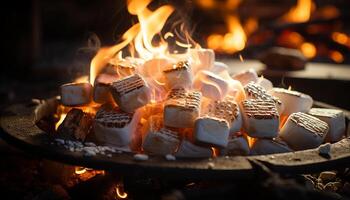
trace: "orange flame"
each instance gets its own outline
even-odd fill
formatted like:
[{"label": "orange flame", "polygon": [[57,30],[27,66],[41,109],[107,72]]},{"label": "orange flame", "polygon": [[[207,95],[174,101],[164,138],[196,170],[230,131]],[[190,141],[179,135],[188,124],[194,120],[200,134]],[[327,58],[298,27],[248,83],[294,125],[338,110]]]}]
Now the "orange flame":
[{"label": "orange flame", "polygon": [[83,167],[75,167],[75,173],[79,175],[83,174],[87,172],[87,168]]},{"label": "orange flame", "polygon": [[290,10],[289,11],[289,12],[282,17],[282,20],[288,22],[295,23],[299,23],[308,21],[310,18],[311,13],[313,4],[312,1],[313,0],[298,0],[297,5]]},{"label": "orange flame", "polygon": [[[111,47],[107,47],[101,48],[93,59],[90,65],[90,83],[94,83],[95,78],[103,69],[108,63],[110,59],[114,58],[123,48],[130,44],[131,51],[135,51],[139,57],[143,59],[148,60],[154,57],[162,57],[166,56],[166,51],[168,47],[167,43],[162,40],[158,46],[154,46],[152,43],[154,36],[160,33],[164,26],[167,20],[173,12],[174,8],[169,5],[165,5],[160,7],[154,11],[149,10],[147,7],[151,2],[153,0],[127,0],[127,7],[129,12],[134,15],[137,15],[139,23],[134,25],[122,35],[122,42],[118,44]],[[135,55],[135,52],[129,52],[133,55]]]},{"label": "orange flame", "polygon": [[224,37],[224,43],[223,48],[226,52],[233,53],[240,50],[244,49],[245,45],[247,39],[245,33],[241,24],[237,16],[229,16],[227,17],[227,21],[229,32],[230,33],[226,33]]},{"label": "orange flame", "polygon": [[300,47],[301,52],[303,53],[305,57],[310,58],[312,58],[316,56],[316,48],[314,44],[308,42],[304,42],[306,43],[303,43]]},{"label": "orange flame", "polygon": [[68,115],[66,113],[62,113],[61,115],[60,113],[60,117],[58,121],[55,125],[55,130],[59,129],[58,128],[62,123],[66,117]]},{"label": "orange flame", "polygon": [[117,195],[117,199],[125,199],[129,196],[128,195],[124,190],[124,188],[123,184],[117,184],[116,188],[115,186],[115,191]]}]

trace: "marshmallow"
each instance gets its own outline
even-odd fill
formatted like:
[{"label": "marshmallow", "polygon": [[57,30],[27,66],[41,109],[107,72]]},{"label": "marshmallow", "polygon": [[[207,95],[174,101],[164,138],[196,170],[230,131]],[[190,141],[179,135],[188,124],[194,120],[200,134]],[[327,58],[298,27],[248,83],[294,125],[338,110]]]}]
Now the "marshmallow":
[{"label": "marshmallow", "polygon": [[246,99],[245,93],[242,83],[238,81],[231,78],[227,80],[229,80],[229,90],[227,95],[229,95],[235,97],[235,101],[237,102],[240,102]]},{"label": "marshmallow", "polygon": [[105,71],[105,73],[113,75],[116,75],[121,78],[129,76],[135,73],[135,71],[138,66],[138,64],[132,60],[130,59],[121,59],[117,58],[119,59],[112,59],[108,62],[111,64],[107,66],[104,71]]},{"label": "marshmallow", "polygon": [[281,100],[278,98],[271,95],[261,86],[255,83],[251,82],[244,86],[246,99],[256,99],[269,100],[273,100],[275,103],[279,114],[281,114],[283,112],[284,108],[284,106]]},{"label": "marshmallow", "polygon": [[221,147],[226,147],[228,142],[229,130],[229,126],[228,122],[224,119],[214,117],[204,116],[206,117],[201,117],[196,120],[195,123],[194,135],[194,139],[196,143],[202,143],[216,146]]},{"label": "marshmallow", "polygon": [[276,137],[278,133],[279,123],[279,115],[274,101],[270,99],[271,100],[253,99],[249,99],[251,100],[246,100],[241,103],[241,112],[242,110],[244,128],[248,135],[248,136],[258,138],[272,138]]},{"label": "marshmallow", "polygon": [[214,65],[215,58],[215,54],[213,50],[211,49],[204,49],[200,48],[202,49],[190,49],[189,52],[190,57],[192,60],[192,70],[193,74],[196,74],[198,71],[203,70],[207,70],[211,69]]},{"label": "marshmallow", "polygon": [[110,93],[110,85],[114,82],[118,80],[118,78],[116,75],[104,74],[99,74],[96,78],[94,82],[94,87],[93,98],[95,102],[103,104],[104,103],[110,102],[112,101],[112,97]]},{"label": "marshmallow", "polygon": [[279,153],[283,153],[290,152],[292,151],[285,142],[278,138],[273,138],[275,139],[257,139],[254,143],[251,149],[251,155],[262,155]]},{"label": "marshmallow", "polygon": [[235,101],[230,97],[226,97],[224,100],[220,101],[212,101],[207,105],[203,108],[203,112],[205,115],[217,118],[226,120],[229,126],[230,132],[234,133],[239,131],[241,129],[242,123],[242,118],[239,107]]},{"label": "marshmallow", "polygon": [[192,81],[193,79],[191,71],[189,64],[189,62],[185,61],[183,62],[179,62],[176,64],[171,65],[172,67],[163,71],[165,78],[167,87],[170,89],[183,88],[185,88],[190,89],[192,85]]},{"label": "marshmallow", "polygon": [[180,128],[189,128],[194,127],[194,123],[195,119],[199,116],[200,112],[201,100],[201,92],[187,92],[183,89],[174,89],[170,91],[170,92],[165,102],[164,109],[164,122],[165,126]]},{"label": "marshmallow", "polygon": [[130,76],[129,76],[122,79],[116,82],[113,82],[110,88],[113,98],[118,105],[123,111],[131,113],[135,111],[136,109],[145,105],[151,100],[151,92],[147,84],[142,78],[142,77],[137,74],[134,75]]},{"label": "marshmallow", "polygon": [[272,88],[273,90],[273,85],[271,81],[267,79],[262,76],[260,77],[259,77],[256,83],[257,84],[261,86],[267,91],[271,90]]},{"label": "marshmallow", "polygon": [[248,69],[250,70],[243,71],[233,75],[232,78],[241,82],[243,86],[251,82],[256,82],[258,80],[258,76],[255,70],[253,69]]},{"label": "marshmallow", "polygon": [[230,134],[228,144],[226,148],[221,150],[220,153],[221,155],[230,156],[235,156],[239,155],[244,156],[249,155],[250,151],[248,142],[246,138],[242,136],[237,136],[233,134]]},{"label": "marshmallow", "polygon": [[162,155],[173,154],[177,149],[180,143],[179,136],[178,138],[178,133],[165,128],[163,128],[158,131],[153,131],[149,132],[144,140],[142,145],[145,152],[154,154],[158,155]]},{"label": "marshmallow", "polygon": [[325,138],[329,128],[327,123],[317,118],[307,114],[299,112],[290,115],[287,120],[285,124],[282,128],[280,132],[280,137],[294,150],[303,150],[317,147],[323,142]]},{"label": "marshmallow", "polygon": [[85,105],[90,103],[92,98],[92,85],[89,83],[67,83],[69,84],[65,84],[60,87],[61,97],[61,101],[63,105],[68,106],[80,106]]},{"label": "marshmallow", "polygon": [[309,95],[305,94],[295,91],[293,91],[281,88],[274,88],[268,92],[270,93],[270,94],[280,99],[284,105],[284,109],[283,114],[287,116],[293,113],[300,112],[305,112],[309,111],[312,106],[313,102],[313,100]]},{"label": "marshmallow", "polygon": [[113,146],[124,147],[130,145],[132,140],[140,118],[138,112],[134,113],[127,113],[121,110],[117,107],[113,108],[105,106],[101,106],[103,107],[96,113],[94,125],[94,130],[96,138],[98,141],[104,144]]},{"label": "marshmallow", "polygon": [[212,68],[211,67],[210,71],[216,74],[219,74],[224,72],[224,73],[228,71],[228,67],[225,63],[221,62],[214,62],[214,64]]},{"label": "marshmallow", "polygon": [[189,158],[207,158],[212,156],[212,152],[210,148],[203,147],[199,146],[193,144],[187,140],[182,140],[177,152],[175,154],[176,157]]},{"label": "marshmallow", "polygon": [[193,86],[198,90],[200,90],[203,96],[209,98],[213,100],[218,100],[223,99],[226,95],[228,91],[229,87],[229,82],[217,75],[209,71],[203,70],[198,72],[195,78]]},{"label": "marshmallow", "polygon": [[308,114],[318,118],[323,121],[327,123],[329,127],[329,130],[326,136],[325,141],[326,142],[335,142],[341,140],[344,135],[346,128],[345,117],[343,111],[335,109],[315,108],[311,108]]}]

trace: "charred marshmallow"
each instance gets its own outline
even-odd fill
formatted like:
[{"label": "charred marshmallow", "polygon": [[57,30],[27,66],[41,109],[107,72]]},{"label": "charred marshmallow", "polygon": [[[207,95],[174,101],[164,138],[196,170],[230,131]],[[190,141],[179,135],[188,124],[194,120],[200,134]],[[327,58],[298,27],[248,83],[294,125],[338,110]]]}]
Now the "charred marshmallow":
[{"label": "charred marshmallow", "polygon": [[189,64],[190,63],[186,61],[182,61],[175,64],[171,65],[172,67],[163,71],[165,78],[167,87],[170,89],[183,88],[185,88],[190,89],[192,85],[192,81],[193,79],[191,71]]},{"label": "charred marshmallow", "polygon": [[258,78],[258,76],[255,70],[254,69],[251,69],[241,72],[238,73],[233,75],[232,78],[241,82],[243,86],[251,82],[257,82]]},{"label": "charred marshmallow", "polygon": [[194,88],[201,91],[202,95],[209,98],[213,100],[219,100],[223,99],[226,95],[228,91],[229,87],[229,82],[225,80],[219,76],[209,71],[203,70],[199,72],[198,72],[195,78],[194,83]]},{"label": "charred marshmallow", "polygon": [[293,91],[281,88],[274,88],[268,92],[270,93],[270,94],[280,99],[284,105],[284,109],[283,114],[287,116],[293,113],[300,112],[308,112],[312,106],[313,102],[313,100],[309,95],[305,94],[295,91]]},{"label": "charred marshmallow", "polygon": [[250,137],[259,138],[272,138],[276,137],[278,133],[279,123],[279,116],[274,100],[250,99],[252,100],[246,100],[241,103],[244,126],[244,128]]},{"label": "charred marshmallow", "polygon": [[118,78],[116,75],[104,74],[99,74],[96,78],[94,84],[94,89],[93,98],[95,102],[103,104],[104,103],[110,102],[113,100],[110,91],[110,87],[112,83],[118,80]]},{"label": "charred marshmallow", "polygon": [[139,121],[139,113],[127,113],[119,109],[118,107],[114,108],[105,108],[103,107],[96,113],[94,125],[94,130],[97,140],[105,144],[113,146],[124,147],[128,146],[131,142]]},{"label": "charred marshmallow", "polygon": [[248,142],[246,138],[242,136],[238,136],[234,134],[230,134],[228,143],[227,147],[220,152],[221,155],[234,156],[240,155],[243,156],[249,155],[250,151]]},{"label": "charred marshmallow", "polygon": [[187,92],[182,88],[180,89],[175,89],[171,90],[165,102],[164,109],[164,125],[166,126],[180,128],[190,128],[194,126],[195,119],[199,116],[200,112],[201,100],[201,92]]},{"label": "charred marshmallow", "polygon": [[281,100],[278,100],[280,99],[269,94],[268,93],[263,87],[255,83],[251,82],[244,86],[244,88],[246,97],[246,99],[256,99],[269,100],[273,100],[275,103],[279,114],[281,114],[283,112],[284,106]]},{"label": "charred marshmallow", "polygon": [[312,108],[311,110],[310,108],[309,114],[320,119],[328,124],[329,128],[329,130],[325,139],[325,142],[335,142],[341,140],[344,135],[346,128],[345,117],[343,111],[335,109],[316,108]]},{"label": "charred marshmallow", "polygon": [[123,111],[131,113],[135,111],[136,109],[141,107],[147,104],[151,99],[151,93],[149,88],[147,84],[142,78],[142,77],[136,74],[135,75],[129,76],[122,79],[116,82],[113,82],[110,88],[113,98],[118,105]]},{"label": "charred marshmallow", "polygon": [[327,123],[317,118],[307,114],[299,112],[290,115],[287,120],[285,124],[282,128],[280,132],[280,137],[294,150],[303,150],[317,147],[323,142],[325,138],[329,128]]},{"label": "charred marshmallow", "polygon": [[274,138],[276,139],[257,139],[254,143],[251,149],[251,155],[261,155],[279,153],[284,153],[293,151],[291,150],[285,142],[278,138]]},{"label": "charred marshmallow", "polygon": [[177,149],[180,143],[179,137],[177,132],[164,128],[163,128],[158,131],[153,131],[149,132],[143,142],[143,148],[145,152],[158,155],[162,155],[173,154]]},{"label": "charred marshmallow", "polygon": [[90,103],[92,99],[92,85],[89,83],[68,83],[70,84],[65,84],[60,87],[61,99],[62,104],[66,106],[80,106],[85,105]]},{"label": "charred marshmallow", "polygon": [[209,148],[198,146],[194,144],[187,140],[182,140],[177,152],[175,154],[176,157],[185,158],[206,158],[211,157],[212,153],[211,149]]}]

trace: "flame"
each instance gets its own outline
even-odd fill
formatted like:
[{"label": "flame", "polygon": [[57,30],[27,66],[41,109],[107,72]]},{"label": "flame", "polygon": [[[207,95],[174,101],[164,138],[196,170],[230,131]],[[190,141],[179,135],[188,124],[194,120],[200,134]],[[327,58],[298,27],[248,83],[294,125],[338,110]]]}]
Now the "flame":
[{"label": "flame", "polygon": [[329,54],[331,59],[335,62],[338,63],[342,63],[344,61],[344,57],[343,54],[338,51],[333,50],[329,52],[331,53]]},{"label": "flame", "polygon": [[75,167],[75,174],[81,175],[82,174],[83,174],[87,172],[87,168],[83,167]]},{"label": "flame", "polygon": [[81,76],[75,79],[74,82],[77,83],[85,83],[89,82],[89,77],[86,75],[82,76]]},{"label": "flame", "polygon": [[289,92],[290,91],[292,91],[292,86],[290,84],[288,87]]},{"label": "flame", "polygon": [[250,147],[251,149],[254,144],[256,140],[256,138],[253,138],[247,135],[246,135],[249,147],[249,149]]},{"label": "flame", "polygon": [[246,40],[247,40],[246,35],[240,22],[237,16],[228,16],[227,19],[227,21],[229,32],[225,34],[224,39],[223,49],[227,52],[230,53],[232,53],[243,50],[245,46]]},{"label": "flame", "polygon": [[55,130],[59,129],[58,128],[62,123],[66,117],[68,115],[65,113],[64,113],[60,114],[59,118],[60,117],[58,121],[55,125]]},{"label": "flame", "polygon": [[214,158],[219,156],[219,149],[214,147],[211,147],[212,153],[212,155]]},{"label": "flame", "polygon": [[350,49],[350,40],[348,35],[344,33],[338,32],[333,32],[331,36],[334,41],[338,43],[349,47]]},{"label": "flame", "polygon": [[298,0],[296,6],[290,9],[289,12],[282,17],[282,20],[287,22],[296,23],[300,23],[308,21],[310,18],[311,13],[313,4],[312,1],[313,0]]},{"label": "flame", "polygon": [[[96,76],[101,72],[111,59],[115,58],[118,54],[120,58],[122,53],[121,53],[123,49],[130,44],[129,50],[131,55],[136,55],[144,60],[148,60],[155,57],[162,58],[167,56],[168,45],[161,37],[159,44],[156,46],[152,44],[153,38],[161,32],[167,20],[175,9],[169,5],[164,5],[152,11],[146,7],[153,1],[151,0],[127,0],[127,9],[132,15],[136,15],[138,19],[138,23],[134,25],[123,34],[122,38],[122,42],[111,47],[105,47],[100,49],[92,60],[90,67],[90,83],[93,84]],[[188,45],[177,41],[177,45],[189,47]],[[167,34],[167,38],[172,35]]]},{"label": "flame", "polygon": [[242,63],[244,62],[244,59],[242,55],[240,54],[239,53],[239,58]]},{"label": "flame", "polygon": [[117,184],[116,188],[115,186],[115,191],[117,195],[117,199],[125,199],[129,196],[127,195],[129,194],[124,191],[124,187],[123,184]]},{"label": "flame", "polygon": [[315,57],[316,55],[316,49],[315,45],[311,43],[306,42],[304,43],[300,46],[300,50],[301,50],[305,57],[310,58],[308,59]]}]

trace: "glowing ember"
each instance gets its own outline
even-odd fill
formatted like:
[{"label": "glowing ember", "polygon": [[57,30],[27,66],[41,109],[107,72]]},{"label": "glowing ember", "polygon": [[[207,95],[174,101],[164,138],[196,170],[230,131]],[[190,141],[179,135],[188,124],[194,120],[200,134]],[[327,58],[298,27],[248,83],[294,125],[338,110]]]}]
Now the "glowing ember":
[{"label": "glowing ember", "polygon": [[75,167],[75,173],[79,175],[83,174],[87,172],[87,168],[83,167]]},{"label": "glowing ember", "polygon": [[331,59],[335,62],[338,63],[342,63],[344,61],[344,57],[343,54],[338,51],[330,51],[330,55],[329,53]]},{"label": "glowing ember", "polygon": [[129,196],[128,195],[124,190],[124,188],[123,184],[117,184],[116,188],[115,186],[115,191],[117,195],[116,198],[119,199],[125,199]]},{"label": "glowing ember", "polygon": [[317,52],[316,51],[316,47],[311,43],[305,42],[307,43],[303,43],[300,48],[300,49],[304,55],[305,57],[310,58],[311,58],[315,57]]}]

